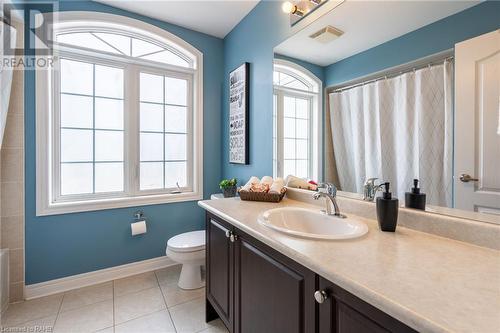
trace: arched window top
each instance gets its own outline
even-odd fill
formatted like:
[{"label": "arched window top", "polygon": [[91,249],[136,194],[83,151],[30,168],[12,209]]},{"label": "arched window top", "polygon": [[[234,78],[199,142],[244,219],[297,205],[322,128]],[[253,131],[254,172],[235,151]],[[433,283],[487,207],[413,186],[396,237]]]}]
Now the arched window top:
[{"label": "arched window top", "polygon": [[189,44],[171,33],[152,25],[130,18],[111,14],[99,13],[71,12],[62,12],[57,15],[51,25],[51,34],[57,48],[74,48],[108,54],[132,60],[146,61],[186,68],[197,69],[202,54]]},{"label": "arched window top", "polygon": [[274,59],[273,82],[274,86],[278,87],[287,88],[309,92],[318,93],[320,85],[317,77],[304,68],[292,62],[280,59]]}]

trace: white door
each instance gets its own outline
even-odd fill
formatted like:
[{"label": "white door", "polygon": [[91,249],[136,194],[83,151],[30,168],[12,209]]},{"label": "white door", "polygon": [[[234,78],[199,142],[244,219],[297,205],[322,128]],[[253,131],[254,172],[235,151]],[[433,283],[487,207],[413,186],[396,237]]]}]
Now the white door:
[{"label": "white door", "polygon": [[500,29],[460,43],[455,45],[455,108],[456,112],[455,121],[455,154],[454,177],[455,203],[456,208],[500,215]]}]

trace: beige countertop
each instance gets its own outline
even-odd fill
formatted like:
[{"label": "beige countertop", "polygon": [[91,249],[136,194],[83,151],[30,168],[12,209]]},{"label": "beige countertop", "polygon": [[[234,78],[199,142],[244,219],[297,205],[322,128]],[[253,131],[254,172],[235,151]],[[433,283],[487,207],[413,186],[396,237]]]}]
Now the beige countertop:
[{"label": "beige countertop", "polygon": [[296,206],[319,210],[317,206],[286,198],[279,204],[243,201],[238,198],[200,201],[200,206],[341,287],[420,332],[458,332],[493,333],[500,332],[500,251],[485,248],[401,227],[394,233],[380,232],[376,220],[362,219],[369,227],[368,234],[358,239],[337,241],[312,240],[287,236],[262,225],[257,221],[258,216],[267,209],[285,206]]}]

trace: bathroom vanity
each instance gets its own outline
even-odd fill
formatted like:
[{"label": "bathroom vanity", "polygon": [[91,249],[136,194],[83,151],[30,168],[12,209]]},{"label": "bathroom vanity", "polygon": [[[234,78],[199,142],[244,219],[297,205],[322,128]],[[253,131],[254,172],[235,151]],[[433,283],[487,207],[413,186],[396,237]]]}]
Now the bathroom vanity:
[{"label": "bathroom vanity", "polygon": [[[375,220],[360,218],[369,227],[369,233],[359,238],[348,240],[314,240],[290,236],[264,226],[257,220],[262,213],[275,207],[299,207],[316,210],[321,207],[304,202],[288,199],[279,204],[244,202],[236,198],[219,200],[203,201],[198,204],[206,210],[207,250],[206,311],[207,321],[220,317],[231,332],[320,332],[428,332],[491,331],[500,327],[497,311],[500,307],[498,280],[500,276],[498,251],[472,245],[401,227],[394,233],[384,233],[378,230]],[[475,306],[469,309],[471,302]]]},{"label": "bathroom vanity", "polygon": [[232,332],[318,332],[322,333],[345,332],[416,332],[412,329],[310,270],[278,252],[222,219],[210,213],[206,213],[207,250],[207,321],[220,317]]}]

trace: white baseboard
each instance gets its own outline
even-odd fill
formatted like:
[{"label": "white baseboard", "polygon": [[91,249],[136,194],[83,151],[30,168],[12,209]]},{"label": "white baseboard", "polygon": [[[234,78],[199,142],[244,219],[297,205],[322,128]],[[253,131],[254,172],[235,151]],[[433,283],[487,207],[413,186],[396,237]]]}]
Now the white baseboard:
[{"label": "white baseboard", "polygon": [[137,262],[80,274],[30,285],[25,286],[24,292],[24,296],[26,300],[55,294],[79,288],[122,278],[175,265],[176,263],[166,256],[162,256]]}]

